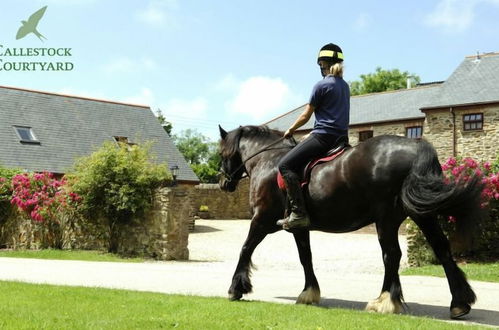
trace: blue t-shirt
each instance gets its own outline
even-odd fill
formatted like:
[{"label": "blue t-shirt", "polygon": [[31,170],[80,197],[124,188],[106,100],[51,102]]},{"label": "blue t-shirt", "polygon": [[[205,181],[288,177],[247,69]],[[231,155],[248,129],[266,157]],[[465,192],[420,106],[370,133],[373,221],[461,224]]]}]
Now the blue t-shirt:
[{"label": "blue t-shirt", "polygon": [[323,134],[346,135],[348,134],[350,102],[350,92],[348,84],[340,77],[328,75],[314,86],[309,102],[315,109],[315,121],[312,133]]}]

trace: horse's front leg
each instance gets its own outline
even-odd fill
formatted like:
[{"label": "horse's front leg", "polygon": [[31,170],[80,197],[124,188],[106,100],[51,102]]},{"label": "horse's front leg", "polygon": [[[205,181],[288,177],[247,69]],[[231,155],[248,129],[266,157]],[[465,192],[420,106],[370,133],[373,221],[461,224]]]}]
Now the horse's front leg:
[{"label": "horse's front leg", "polygon": [[293,232],[294,238],[298,249],[300,260],[304,270],[305,278],[305,286],[303,290],[297,299],[296,304],[316,304],[320,302],[320,290],[318,282],[313,269],[312,260],[312,256],[310,244],[310,232],[307,230],[298,230]]},{"label": "horse's front leg", "polygon": [[380,243],[382,251],[385,270],[384,280],[380,296],[366,305],[366,310],[384,313],[399,313],[403,311],[403,298],[400,280],[398,272],[402,254],[400,248],[398,240],[398,225],[400,222],[394,220],[384,223],[376,222],[379,243]]},{"label": "horse's front leg", "polygon": [[238,263],[232,279],[232,283],[228,291],[230,300],[238,300],[242,298],[242,295],[252,292],[252,286],[250,278],[251,270],[252,266],[251,257],[255,249],[258,245],[266,236],[269,232],[266,227],[261,225],[255,218],[253,218],[248,235],[241,250]]}]

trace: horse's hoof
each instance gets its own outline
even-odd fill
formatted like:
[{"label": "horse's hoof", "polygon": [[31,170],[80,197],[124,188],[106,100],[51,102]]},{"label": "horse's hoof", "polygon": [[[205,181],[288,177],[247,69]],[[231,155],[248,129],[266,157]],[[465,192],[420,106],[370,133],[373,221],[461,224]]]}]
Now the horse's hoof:
[{"label": "horse's hoof", "polygon": [[368,303],[365,309],[368,311],[386,314],[400,314],[403,310],[402,304],[400,302],[392,301],[391,297],[389,292],[386,291],[381,293],[381,295],[376,299]]},{"label": "horse's hoof", "polygon": [[453,307],[450,310],[450,317],[453,319],[458,319],[466,315],[470,312],[471,308],[471,306],[467,304],[464,304],[466,305]]},{"label": "horse's hoof", "polygon": [[242,293],[236,292],[238,293],[234,292],[229,292],[229,300],[232,301],[239,301],[242,297]]},{"label": "horse's hoof", "polygon": [[320,301],[320,289],[316,288],[310,287],[305,290],[301,292],[301,293],[297,299],[296,304],[318,304]]}]

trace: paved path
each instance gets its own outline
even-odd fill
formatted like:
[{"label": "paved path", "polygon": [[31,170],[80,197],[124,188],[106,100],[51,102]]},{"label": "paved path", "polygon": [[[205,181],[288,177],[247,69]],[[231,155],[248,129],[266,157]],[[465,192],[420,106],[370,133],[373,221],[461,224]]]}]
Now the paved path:
[{"label": "paved path", "polygon": [[[240,248],[248,230],[249,222],[242,220],[227,221],[201,220],[196,223],[196,231],[190,235],[189,246],[192,261],[182,262],[112,263],[104,262],[58,261],[30,259],[0,258],[0,279],[40,283],[118,288],[146,291],[214,296],[225,296],[236,264]],[[367,301],[377,297],[382,283],[383,269],[381,253],[376,236],[368,230],[351,234],[329,234],[313,232],[311,237],[315,271],[321,286],[322,296],[321,306],[363,309]],[[266,238],[256,250],[253,259],[258,268],[252,273],[254,292],[244,299],[293,303],[303,287],[304,279],[292,235],[285,232],[279,232]],[[451,298],[445,278],[403,276],[401,280],[410,314],[448,320],[448,307]],[[472,286],[478,297],[478,301],[464,322],[487,324],[499,327],[499,284],[471,281]],[[406,264],[406,242],[404,236],[399,236],[403,252],[402,267]]]}]

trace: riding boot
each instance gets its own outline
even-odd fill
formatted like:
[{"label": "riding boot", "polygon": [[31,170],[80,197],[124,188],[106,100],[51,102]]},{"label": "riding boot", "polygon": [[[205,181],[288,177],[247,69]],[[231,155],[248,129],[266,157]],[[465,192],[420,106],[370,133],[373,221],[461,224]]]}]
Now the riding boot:
[{"label": "riding boot", "polygon": [[285,229],[301,228],[310,226],[310,220],[306,210],[305,204],[305,200],[299,178],[295,173],[287,173],[283,175],[286,186],[286,190],[288,198],[290,205],[290,213],[288,217],[284,219],[277,221],[277,225],[281,226]]}]

